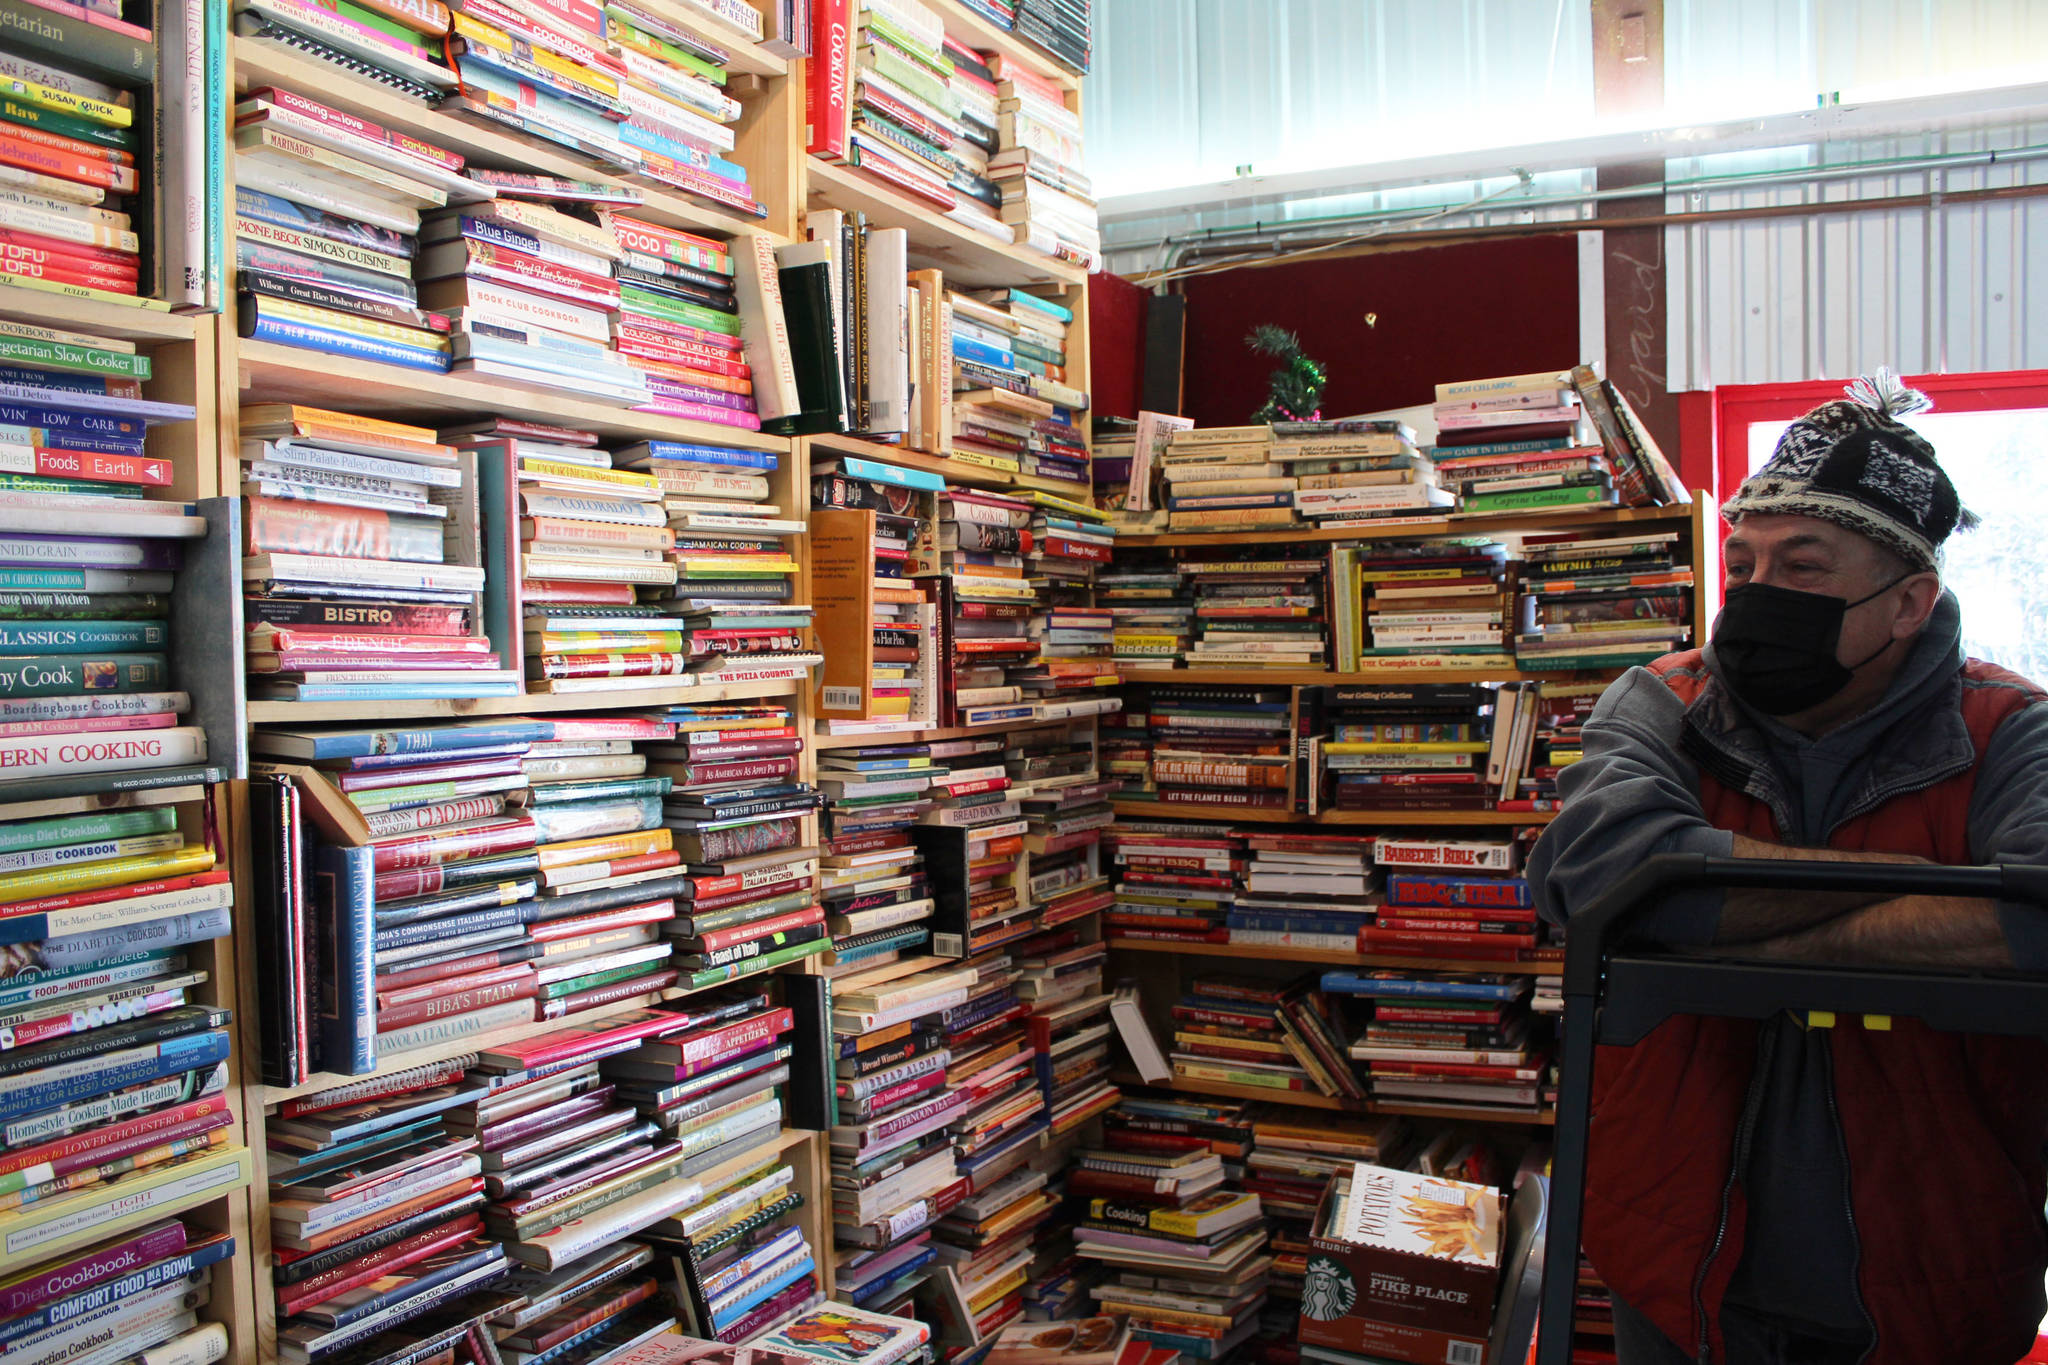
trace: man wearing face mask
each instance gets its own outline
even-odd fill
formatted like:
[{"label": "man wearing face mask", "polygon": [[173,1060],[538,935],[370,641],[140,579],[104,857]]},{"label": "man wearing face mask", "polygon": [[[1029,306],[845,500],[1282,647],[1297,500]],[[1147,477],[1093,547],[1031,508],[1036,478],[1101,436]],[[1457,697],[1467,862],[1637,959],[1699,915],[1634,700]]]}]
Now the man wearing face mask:
[{"label": "man wearing face mask", "polygon": [[[1883,372],[1790,426],[1767,464],[1727,503],[1726,595],[1708,646],[1632,670],[1606,692],[1584,727],[1584,757],[1559,779],[1565,805],[1532,854],[1528,871],[1544,914],[1562,923],[1643,858],[1659,852],[1820,860],[2038,863],[2048,858],[2048,705],[2033,682],[1961,655],[1959,603],[1940,583],[1938,549],[1953,530],[1973,525],[1928,443],[1898,419],[1927,403]],[[1616,1346],[1622,1365],[1705,1362],[2009,1365],[2031,1347],[2044,1307],[2043,1139],[2048,1139],[2048,1047],[2034,1040],[1933,1034],[1911,1019],[1810,1028],[1790,1015],[1764,1022],[1675,1017],[1634,1048],[1602,1050],[1596,1073],[1583,1244],[1616,1296]],[[1693,890],[1668,895],[1640,924],[1639,938],[1681,950],[1829,963],[2035,970],[2048,966],[2048,916],[2032,908],[1967,898]]]}]

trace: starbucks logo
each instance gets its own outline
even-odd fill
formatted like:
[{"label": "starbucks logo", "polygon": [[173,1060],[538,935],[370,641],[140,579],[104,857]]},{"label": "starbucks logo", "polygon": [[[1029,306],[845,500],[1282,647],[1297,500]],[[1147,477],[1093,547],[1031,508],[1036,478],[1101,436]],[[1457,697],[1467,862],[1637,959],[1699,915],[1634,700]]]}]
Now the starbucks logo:
[{"label": "starbucks logo", "polygon": [[1357,1302],[1357,1291],[1351,1274],[1336,1260],[1328,1256],[1320,1255],[1311,1258],[1307,1266],[1301,1309],[1306,1317],[1319,1322],[1329,1322],[1343,1317]]}]

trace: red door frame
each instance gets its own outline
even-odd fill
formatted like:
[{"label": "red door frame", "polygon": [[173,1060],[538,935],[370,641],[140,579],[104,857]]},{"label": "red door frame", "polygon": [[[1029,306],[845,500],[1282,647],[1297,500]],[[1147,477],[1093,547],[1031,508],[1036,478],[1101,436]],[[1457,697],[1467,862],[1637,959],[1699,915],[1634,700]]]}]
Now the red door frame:
[{"label": "red door frame", "polygon": [[[1792,420],[1821,403],[1844,396],[1844,381],[1827,380],[1776,384],[1722,386],[1713,390],[1714,492],[1717,503],[1726,502],[1747,476],[1747,427],[1756,422]],[[1991,411],[2048,407],[2048,370],[2019,370],[2015,371],[1905,376],[1905,383],[1928,394],[1937,412]]]}]

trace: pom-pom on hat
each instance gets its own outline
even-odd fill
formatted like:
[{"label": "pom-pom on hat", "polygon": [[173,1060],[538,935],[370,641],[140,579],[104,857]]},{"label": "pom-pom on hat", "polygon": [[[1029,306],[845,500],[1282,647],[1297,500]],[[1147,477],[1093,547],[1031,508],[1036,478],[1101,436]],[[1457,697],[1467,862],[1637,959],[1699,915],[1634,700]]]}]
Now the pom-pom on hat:
[{"label": "pom-pom on hat", "polygon": [[1954,530],[1974,528],[1979,518],[1962,508],[1955,488],[1938,463],[1931,443],[1898,419],[1932,407],[1927,395],[1906,387],[1890,370],[1882,368],[1846,387],[1847,397],[1822,404],[1792,423],[1779,440],[1768,462],[1744,483],[1722,512],[1732,526],[1749,514],[1805,515],[1842,525],[1895,552],[1915,570],[1933,569],[1938,548]]}]

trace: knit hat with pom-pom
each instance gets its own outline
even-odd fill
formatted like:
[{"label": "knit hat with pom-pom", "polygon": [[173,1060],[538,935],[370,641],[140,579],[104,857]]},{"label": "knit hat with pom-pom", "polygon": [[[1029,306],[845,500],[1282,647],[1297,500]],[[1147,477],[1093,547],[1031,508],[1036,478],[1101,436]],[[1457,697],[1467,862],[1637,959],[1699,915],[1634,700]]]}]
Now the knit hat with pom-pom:
[{"label": "knit hat with pom-pom", "polygon": [[1933,569],[1938,549],[1954,530],[1974,528],[1979,518],[1962,508],[1955,488],[1938,463],[1932,444],[1899,419],[1933,406],[1924,394],[1908,388],[1886,368],[1847,387],[1847,397],[1822,404],[1792,423],[1779,440],[1768,462],[1744,483],[1722,512],[1732,526],[1751,514],[1801,515],[1826,520],[1855,531],[1901,556],[1915,570]]}]

